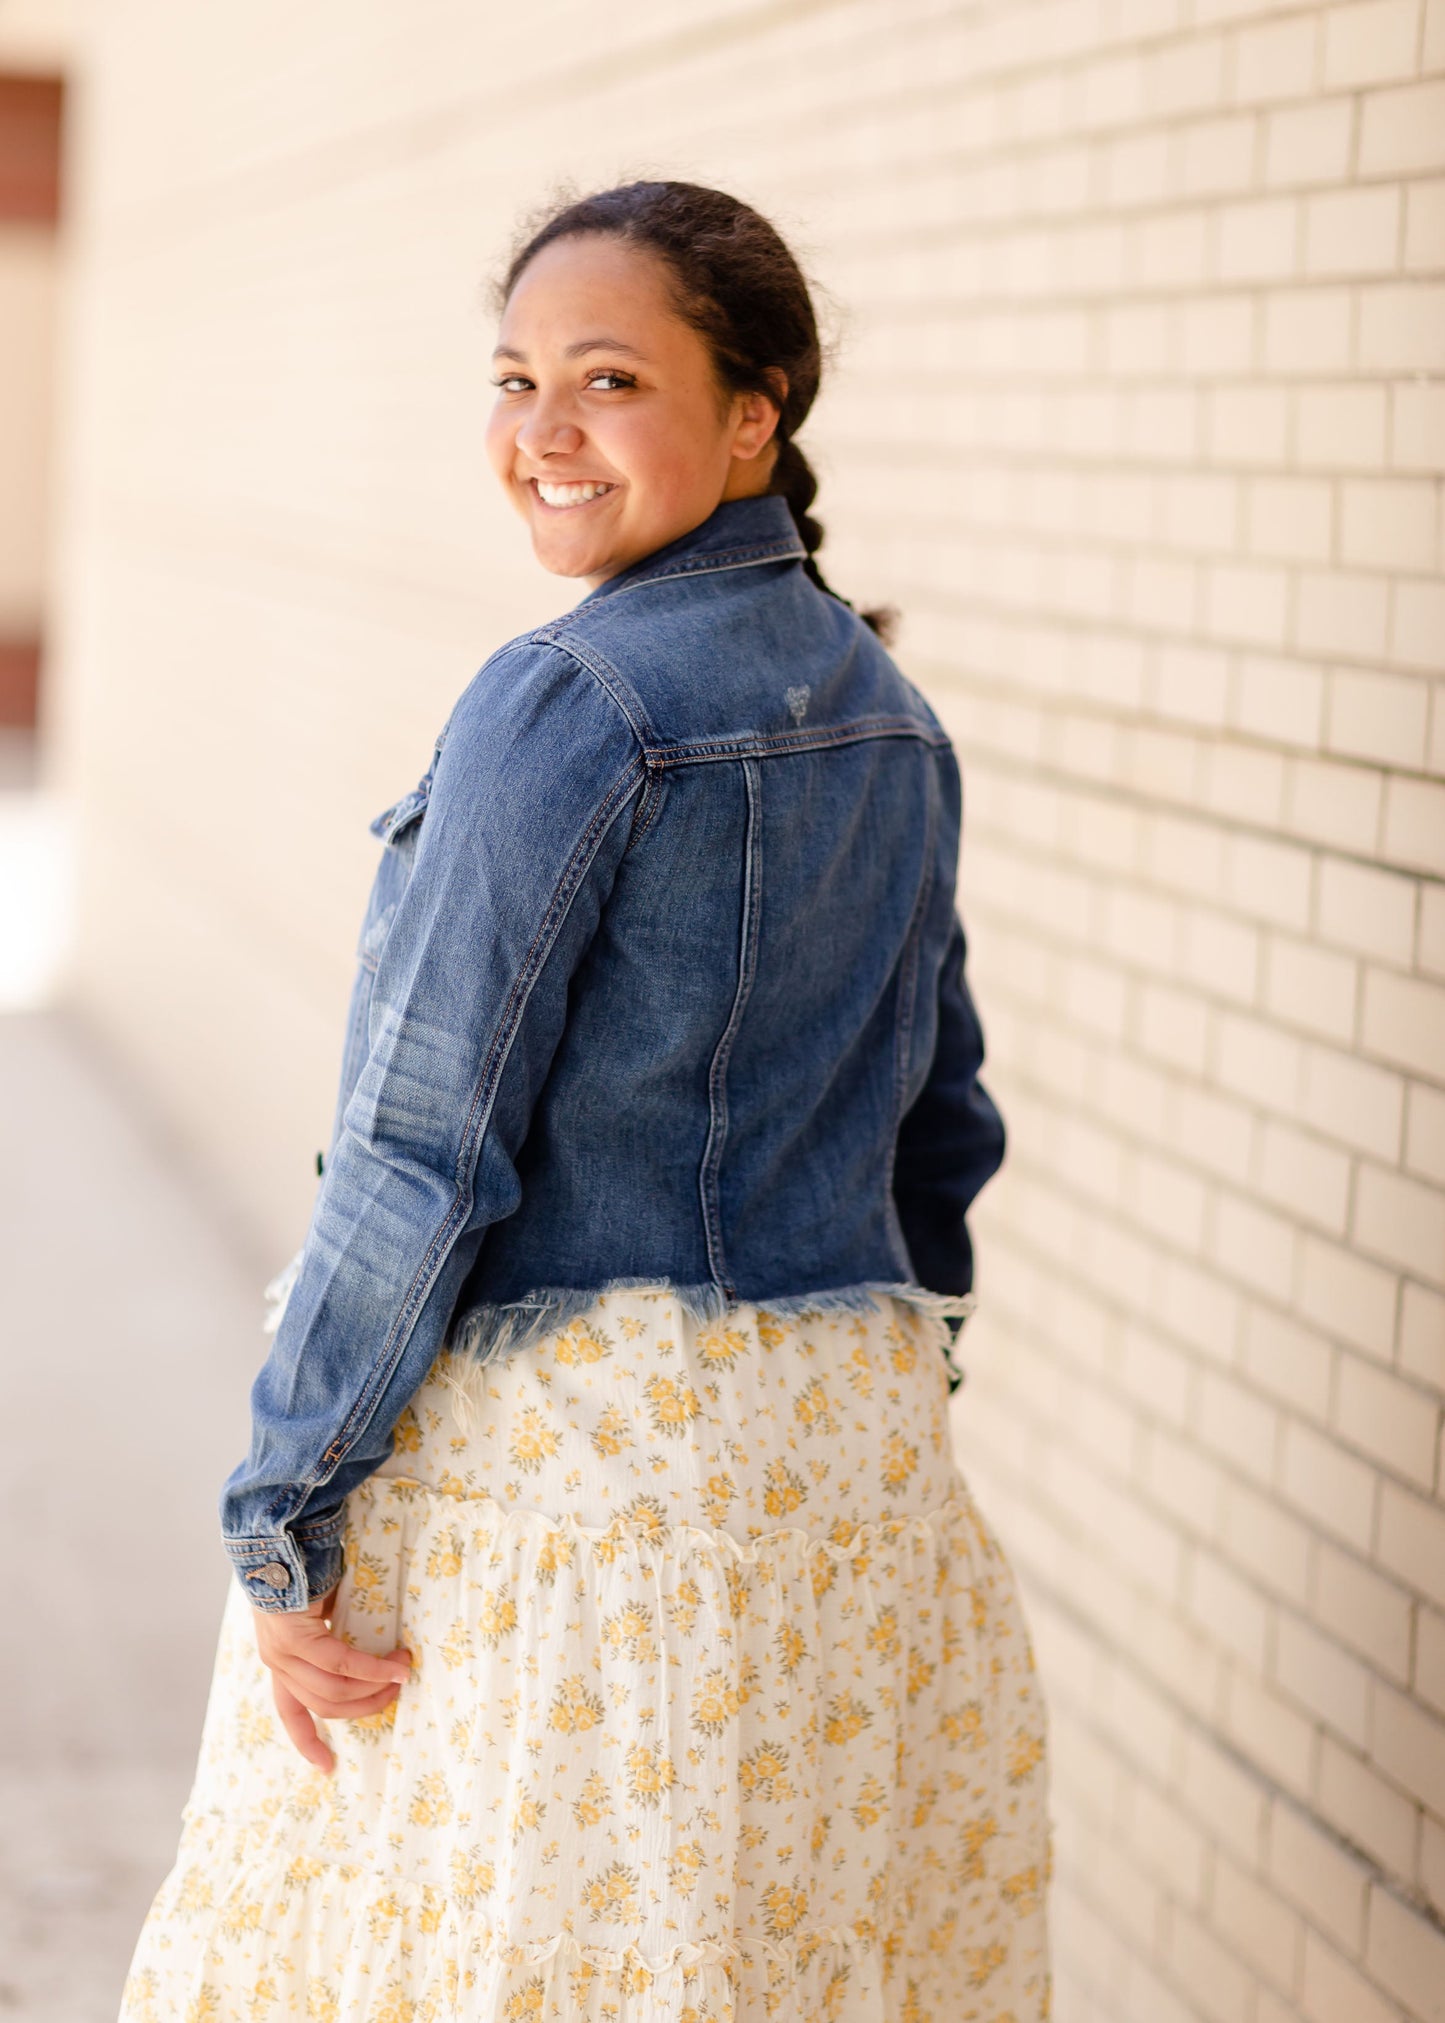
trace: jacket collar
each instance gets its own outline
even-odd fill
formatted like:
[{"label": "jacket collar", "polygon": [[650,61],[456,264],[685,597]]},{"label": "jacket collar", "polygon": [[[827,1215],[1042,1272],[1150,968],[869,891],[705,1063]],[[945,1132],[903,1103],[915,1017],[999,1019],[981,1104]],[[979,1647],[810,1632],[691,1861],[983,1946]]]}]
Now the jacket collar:
[{"label": "jacket collar", "polygon": [[721,501],[703,522],[603,581],[579,601],[582,606],[643,582],[695,573],[709,572],[793,557],[805,560],[808,553],[786,499],[778,494],[763,494]]}]

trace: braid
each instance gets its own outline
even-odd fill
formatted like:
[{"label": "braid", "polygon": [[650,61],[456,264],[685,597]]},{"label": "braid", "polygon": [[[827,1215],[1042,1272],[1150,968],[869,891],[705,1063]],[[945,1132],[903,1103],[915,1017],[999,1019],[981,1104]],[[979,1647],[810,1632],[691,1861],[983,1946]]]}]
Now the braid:
[{"label": "braid", "polygon": [[[804,567],[814,585],[852,610],[856,606],[826,582],[814,556],[826,536],[823,525],[808,512],[818,492],[817,478],[803,450],[787,432],[781,419],[775,434],[778,452],[769,491],[783,496],[789,504],[798,532],[809,552]],[[871,608],[859,614],[887,645],[893,640],[898,614],[894,606]]]}]

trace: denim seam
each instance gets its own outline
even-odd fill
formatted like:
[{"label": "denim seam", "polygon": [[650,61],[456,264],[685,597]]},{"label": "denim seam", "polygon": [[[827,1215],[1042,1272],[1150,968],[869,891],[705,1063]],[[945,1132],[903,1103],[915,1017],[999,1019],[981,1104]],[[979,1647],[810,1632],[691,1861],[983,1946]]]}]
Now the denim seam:
[{"label": "denim seam", "polygon": [[885,1160],[884,1200],[893,1225],[902,1233],[894,1191],[897,1145],[904,1115],[917,987],[917,972],[923,923],[934,886],[937,815],[937,795],[928,794],[924,841],[924,870],[908,926],[895,1029],[894,1088],[893,1093],[894,1117]]},{"label": "denim seam", "polygon": [[654,821],[663,799],[663,778],[659,769],[647,764],[645,783],[636,809],[627,847],[629,853],[644,838]]},{"label": "denim seam", "polygon": [[574,608],[574,612],[595,608],[608,598],[655,583],[673,581],[683,576],[716,573],[741,567],[759,566],[770,562],[795,559],[806,562],[809,553],[802,543],[783,538],[767,543],[713,552],[705,558],[683,558],[632,579],[610,591],[604,589],[595,601],[586,600]]},{"label": "denim seam", "polygon": [[[631,766],[602,801],[567,864],[522,965],[480,1073],[469,1108],[458,1157],[455,1199],[430,1244],[364,1388],[323,1456],[324,1473],[311,1475],[300,1485],[301,1499],[326,1483],[370,1418],[404,1351],[410,1333],[471,1205],[470,1190],[476,1155],[520,1017],[562,923],[603,838],[639,782]],[[265,1514],[282,1529],[294,1521],[297,1505],[292,1497],[289,1508],[276,1504]]]},{"label": "denim seam", "polygon": [[753,985],[759,933],[761,866],[761,832],[756,761],[742,760],[741,769],[747,802],[738,979],[732,1010],[715,1049],[709,1071],[709,1130],[699,1171],[699,1184],[705,1240],[712,1274],[729,1298],[735,1293],[728,1276],[722,1238],[718,1182],[728,1123],[726,1080],[728,1062]]},{"label": "denim seam", "polygon": [[937,750],[947,742],[946,733],[938,734],[910,718],[879,717],[826,727],[807,732],[799,730],[713,740],[696,740],[684,745],[646,746],[643,754],[648,763],[660,766],[774,757],[890,737],[913,737]]}]

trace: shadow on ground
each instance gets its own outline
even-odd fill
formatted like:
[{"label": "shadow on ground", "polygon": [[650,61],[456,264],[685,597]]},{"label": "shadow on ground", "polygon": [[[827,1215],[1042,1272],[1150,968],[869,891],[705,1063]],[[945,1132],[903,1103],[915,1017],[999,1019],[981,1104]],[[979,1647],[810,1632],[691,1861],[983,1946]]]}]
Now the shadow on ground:
[{"label": "shadow on ground", "polygon": [[249,1382],[264,1356],[262,1270],[126,1091],[77,1020],[62,1008],[0,1014],[0,1381],[7,1406],[8,1453],[0,1478],[0,1535],[9,1545],[3,1669],[7,1718],[0,1733],[0,2014],[35,2023],[115,2023],[122,1984],[143,1915],[173,1858],[194,1763],[230,1569],[219,1542],[216,1502],[225,1475],[246,1450]]}]

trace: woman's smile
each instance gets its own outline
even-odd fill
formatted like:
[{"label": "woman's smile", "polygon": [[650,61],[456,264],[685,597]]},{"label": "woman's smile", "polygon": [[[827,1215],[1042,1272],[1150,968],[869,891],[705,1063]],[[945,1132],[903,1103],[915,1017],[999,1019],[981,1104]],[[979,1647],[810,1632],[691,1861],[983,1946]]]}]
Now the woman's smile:
[{"label": "woman's smile", "polygon": [[574,510],[609,495],[619,488],[613,483],[597,480],[552,481],[533,478],[525,481],[541,504],[549,510]]}]

